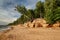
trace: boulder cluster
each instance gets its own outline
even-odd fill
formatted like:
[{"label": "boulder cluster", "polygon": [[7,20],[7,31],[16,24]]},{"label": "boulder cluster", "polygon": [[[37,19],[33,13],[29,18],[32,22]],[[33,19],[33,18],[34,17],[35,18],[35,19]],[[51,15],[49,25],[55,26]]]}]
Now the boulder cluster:
[{"label": "boulder cluster", "polygon": [[55,22],[57,23],[51,25],[46,23],[47,22],[43,19],[37,18],[39,19],[36,19],[32,22],[30,22],[30,21],[23,24],[24,27],[28,27],[32,28],[35,27],[33,28],[40,27],[46,28],[51,27],[60,27],[60,23],[59,22]]}]

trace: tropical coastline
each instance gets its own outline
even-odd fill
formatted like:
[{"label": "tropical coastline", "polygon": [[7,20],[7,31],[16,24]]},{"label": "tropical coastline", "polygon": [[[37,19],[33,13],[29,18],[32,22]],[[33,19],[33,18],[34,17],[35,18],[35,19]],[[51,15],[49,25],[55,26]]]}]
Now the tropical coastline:
[{"label": "tropical coastline", "polygon": [[60,0],[1,0],[0,3],[0,40],[60,40]]},{"label": "tropical coastline", "polygon": [[[57,27],[58,25],[54,27],[49,27],[45,24],[45,21],[43,21],[42,19],[39,19],[37,20],[37,19],[33,21],[37,21],[34,23],[35,24],[35,26],[37,26],[37,27],[32,27],[31,23],[28,22],[24,24],[19,24],[14,26],[14,25],[10,26],[9,28],[11,29],[8,29],[1,32],[0,32],[0,40],[57,40],[57,39],[60,40],[59,36],[60,37],[59,33],[60,34],[60,27]],[[41,24],[39,24],[38,20],[40,21],[40,23],[44,23],[43,25],[46,25],[45,27],[42,27],[38,25],[41,25]],[[35,24],[37,22],[37,24]],[[26,26],[25,24],[27,24]],[[28,24],[30,24],[28,25]],[[30,27],[29,26],[30,25]],[[39,26],[39,27],[38,26]]]}]

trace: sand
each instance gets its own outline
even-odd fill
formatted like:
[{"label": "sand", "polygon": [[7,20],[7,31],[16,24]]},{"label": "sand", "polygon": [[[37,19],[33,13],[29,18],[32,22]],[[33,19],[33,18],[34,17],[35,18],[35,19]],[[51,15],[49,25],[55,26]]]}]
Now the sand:
[{"label": "sand", "polygon": [[0,33],[0,40],[60,40],[60,28],[56,29],[46,28],[27,28],[19,26],[14,26],[13,29],[7,30],[9,31],[1,32]]}]

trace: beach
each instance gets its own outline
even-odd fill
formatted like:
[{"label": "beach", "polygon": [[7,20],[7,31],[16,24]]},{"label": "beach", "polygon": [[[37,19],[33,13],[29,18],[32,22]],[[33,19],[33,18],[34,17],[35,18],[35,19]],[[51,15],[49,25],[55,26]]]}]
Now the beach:
[{"label": "beach", "polygon": [[55,29],[47,28],[27,28],[20,26],[13,26],[13,29],[7,30],[9,31],[1,32],[0,33],[0,40],[60,40],[60,28]]}]

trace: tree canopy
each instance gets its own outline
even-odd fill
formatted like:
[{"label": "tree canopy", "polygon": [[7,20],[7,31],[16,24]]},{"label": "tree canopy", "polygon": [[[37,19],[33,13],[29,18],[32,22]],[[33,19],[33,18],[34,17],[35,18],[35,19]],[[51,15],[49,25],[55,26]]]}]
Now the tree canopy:
[{"label": "tree canopy", "polygon": [[28,9],[24,6],[17,5],[16,7],[16,11],[17,11],[22,14],[21,17],[20,17],[15,21],[12,23],[10,24],[15,24],[24,23],[30,21],[32,21],[37,18],[42,18],[46,20],[48,22],[46,23],[52,24],[59,20],[60,20],[60,0],[45,0],[44,2],[38,1],[36,4],[36,8],[34,9]]}]

